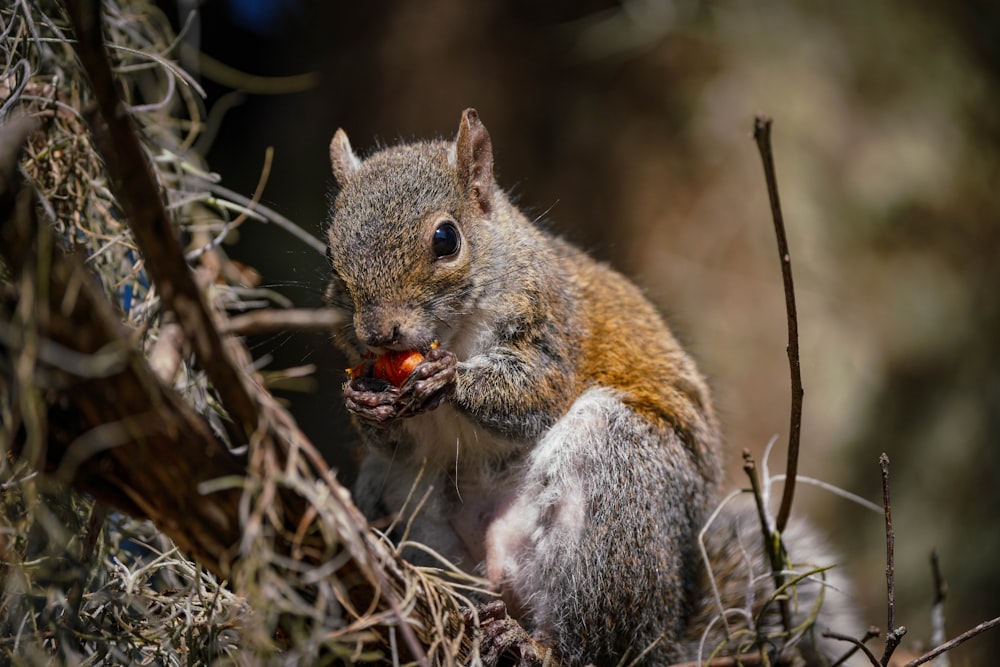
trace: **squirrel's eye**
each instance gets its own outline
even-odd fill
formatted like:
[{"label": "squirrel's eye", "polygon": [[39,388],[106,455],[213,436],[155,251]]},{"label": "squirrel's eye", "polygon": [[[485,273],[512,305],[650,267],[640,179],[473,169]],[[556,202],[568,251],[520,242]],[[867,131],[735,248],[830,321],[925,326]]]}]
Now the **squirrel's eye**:
[{"label": "squirrel's eye", "polygon": [[461,237],[458,229],[454,222],[446,220],[439,223],[433,233],[431,244],[431,249],[435,257],[440,258],[450,257],[456,254],[460,248],[461,242]]}]

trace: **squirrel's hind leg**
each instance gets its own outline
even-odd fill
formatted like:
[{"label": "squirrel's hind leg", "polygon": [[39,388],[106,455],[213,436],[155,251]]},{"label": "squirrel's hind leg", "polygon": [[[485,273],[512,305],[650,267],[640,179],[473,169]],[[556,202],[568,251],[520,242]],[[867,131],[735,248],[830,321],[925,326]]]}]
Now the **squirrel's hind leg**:
[{"label": "squirrel's hind leg", "polygon": [[597,388],[586,391],[540,441],[530,454],[516,499],[491,525],[487,534],[487,571],[491,579],[503,588],[509,608],[541,638],[555,646],[562,660],[569,664],[617,664],[626,654],[633,659],[652,645],[642,663],[663,664],[675,657],[688,606],[685,584],[693,567],[694,545],[690,543],[710,499],[686,448],[672,431],[665,432],[629,408],[613,391]]}]

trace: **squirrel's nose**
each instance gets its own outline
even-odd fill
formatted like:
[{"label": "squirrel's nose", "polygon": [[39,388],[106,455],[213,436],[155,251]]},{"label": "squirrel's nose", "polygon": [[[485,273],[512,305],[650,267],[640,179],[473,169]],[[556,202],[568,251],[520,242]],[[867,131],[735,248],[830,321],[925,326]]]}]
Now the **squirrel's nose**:
[{"label": "squirrel's nose", "polygon": [[374,352],[383,352],[389,350],[420,349],[430,344],[436,338],[426,325],[426,320],[417,308],[408,305],[380,304],[357,309],[355,316],[355,330],[358,340]]},{"label": "squirrel's nose", "polygon": [[381,310],[372,308],[360,312],[355,324],[357,335],[360,341],[370,348],[386,348],[398,344],[402,335],[402,324],[399,318]]},{"label": "squirrel's nose", "polygon": [[390,347],[399,343],[401,330],[401,325],[397,322],[394,322],[369,332],[364,337],[364,343],[370,347],[377,348]]}]

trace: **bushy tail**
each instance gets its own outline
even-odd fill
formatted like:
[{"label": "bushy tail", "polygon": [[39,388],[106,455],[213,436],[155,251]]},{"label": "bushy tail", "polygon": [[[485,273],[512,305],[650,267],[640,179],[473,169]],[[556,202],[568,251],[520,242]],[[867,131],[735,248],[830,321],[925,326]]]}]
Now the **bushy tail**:
[{"label": "bushy tail", "polygon": [[780,656],[797,664],[820,667],[832,664],[851,647],[847,643],[822,636],[827,630],[858,637],[861,627],[850,604],[850,586],[839,570],[836,557],[810,526],[803,522],[790,522],[782,535],[781,570],[776,578],[764,542],[764,531],[752,497],[746,494],[733,499],[722,507],[704,530],[702,542],[704,548],[699,586],[686,634],[686,653],[689,660],[707,660],[714,656],[759,653],[763,645],[773,659]]}]

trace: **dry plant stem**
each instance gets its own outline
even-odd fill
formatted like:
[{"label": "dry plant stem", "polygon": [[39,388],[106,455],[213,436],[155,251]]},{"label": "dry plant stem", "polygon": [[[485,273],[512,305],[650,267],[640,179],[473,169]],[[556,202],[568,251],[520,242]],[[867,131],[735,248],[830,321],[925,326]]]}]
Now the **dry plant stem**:
[{"label": "dry plant stem", "polygon": [[[853,644],[856,650],[862,651],[874,667],[880,667],[881,663],[871,650],[864,644],[864,640],[860,640],[850,636],[834,632],[824,632],[822,636],[848,642]],[[853,652],[846,655],[835,664],[841,663],[853,654]]]},{"label": "dry plant stem", "polygon": [[[326,247],[324,242],[316,238],[286,217],[260,203],[255,203],[252,210],[261,214],[267,214],[265,220],[276,225],[315,250],[321,255],[325,255]],[[250,209],[253,200],[210,180],[204,180],[204,187],[214,194],[225,198]]]},{"label": "dry plant stem", "polygon": [[92,130],[108,169],[116,195],[166,309],[173,312],[234,423],[239,441],[245,442],[258,427],[259,411],[247,388],[245,376],[236,369],[213,323],[207,307],[186,263],[178,240],[162,202],[160,191],[118,92],[118,88],[110,67],[101,32],[100,5],[96,0],[64,0],[77,37],[74,46],[90,80],[103,125],[92,121]]},{"label": "dry plant stem", "polygon": [[761,156],[780,259],[785,298],[788,333],[787,355],[789,362],[791,381],[791,408],[785,485],[776,520],[776,529],[779,533],[783,531],[790,515],[794,494],[797,470],[802,416],[803,394],[800,365],[797,314],[790,256],[778,191],[770,136],[772,120],[759,115],[755,118],[753,136]]},{"label": "dry plant stem", "polygon": [[887,454],[883,453],[879,459],[881,472],[886,536],[886,570],[887,592],[887,628],[885,646],[881,661],[881,666],[885,667],[906,631],[905,627],[896,627],[894,621],[894,533],[892,525],[889,479],[889,460]]},{"label": "dry plant stem", "polygon": [[185,257],[185,261],[192,261],[219,246],[232,231],[240,227],[245,221],[249,219],[253,211],[257,207],[265,189],[272,168],[274,149],[270,146],[265,149],[264,163],[259,176],[258,182],[247,208],[234,219],[226,223],[211,242],[188,253]]},{"label": "dry plant stem", "polygon": [[786,660],[780,658],[775,662],[766,661],[758,654],[749,654],[736,657],[719,657],[705,661],[690,661],[671,665],[668,667],[756,667],[760,666],[775,667],[783,667],[792,664]]},{"label": "dry plant stem", "polygon": [[225,324],[224,332],[235,335],[244,336],[289,331],[298,331],[320,333],[328,333],[338,326],[344,324],[344,319],[341,313],[332,309],[269,309],[256,311],[232,317]]},{"label": "dry plant stem", "polygon": [[716,658],[708,661],[690,661],[671,665],[668,667],[755,667],[763,664],[759,656],[755,655],[749,655],[737,658],[731,657]]},{"label": "dry plant stem", "polygon": [[[28,397],[24,403],[41,403],[41,414],[16,415],[23,427],[16,437],[40,442],[28,452],[30,462],[55,473],[55,478],[136,516],[149,518],[184,551],[221,577],[228,577],[244,536],[240,515],[246,469],[213,433],[205,418],[168,387],[164,387],[132,344],[116,314],[79,258],[61,252],[48,226],[39,227],[28,189],[17,190],[17,154],[28,130],[15,123],[0,130],[0,250],[21,293],[0,301],[0,354],[9,355],[31,372],[12,379],[0,376],[0,391]],[[76,26],[78,54],[88,70],[107,127],[93,123],[119,197],[143,252],[146,265],[167,308],[171,308],[243,436],[255,436],[251,452],[263,452],[276,476],[255,478],[273,491],[267,510],[275,553],[283,557],[297,547],[308,565],[340,555],[332,550],[343,548],[351,558],[331,576],[344,592],[345,608],[372,609],[375,619],[346,619],[366,626],[367,636],[385,638],[391,620],[397,624],[411,656],[424,665],[424,646],[437,651],[443,638],[468,640],[459,623],[453,621],[452,599],[392,561],[392,555],[367,532],[367,524],[306,439],[272,397],[237,370],[249,367],[249,355],[235,337],[219,337],[163,210],[160,193],[111,77],[100,34],[99,10],[93,0],[67,1]],[[292,545],[288,535],[308,516],[306,497],[298,491],[322,476],[341,514],[335,512],[337,545],[327,544],[324,531],[313,529]],[[283,482],[290,468],[296,468],[300,487]],[[25,339],[37,347],[26,353]]]},{"label": "dry plant stem", "polygon": [[[80,258],[60,252],[47,227],[37,225],[28,189],[15,196],[4,190],[16,168],[5,169],[0,158],[0,252],[14,275],[22,275],[22,283],[41,273],[37,267],[47,265],[47,284],[33,291],[49,296],[27,319],[44,327],[33,334],[66,354],[93,357],[112,348],[118,355],[96,377],[82,377],[38,360],[35,376],[49,379],[44,390],[47,413],[38,428],[47,428],[46,460],[37,462],[61,481],[136,516],[150,519],[183,550],[222,579],[230,577],[243,535],[238,515],[246,470],[217,439],[203,418],[170,389],[163,386],[141,355],[132,348],[127,334]],[[405,589],[407,583],[394,579],[391,588],[384,573],[368,573],[352,559],[335,574],[343,580],[354,582],[350,592],[355,607],[366,608],[375,598],[396,617],[409,653],[423,665],[423,646],[430,646],[431,638],[418,639],[402,613],[392,589]],[[295,425],[267,394],[258,396],[269,429],[281,429],[314,470],[326,471],[325,465],[297,431]],[[288,521],[305,514],[300,499],[287,493],[279,500]],[[354,506],[344,506],[351,524],[362,535],[366,524]],[[14,320],[15,305],[0,300],[0,326]],[[417,598],[413,614],[426,619],[427,599]],[[0,338],[0,353],[15,356],[21,351]],[[216,492],[202,493],[200,489],[219,480],[231,480]],[[257,448],[275,456],[281,450],[271,440]],[[276,549],[289,554],[292,546],[276,534]],[[309,543],[309,553],[322,554],[327,545]],[[328,472],[322,476],[332,490],[340,488]],[[7,132],[0,132],[0,153],[6,144]],[[37,260],[38,247],[48,248],[48,255]],[[367,562],[378,560],[374,554],[367,553]],[[76,293],[75,299],[64,298],[67,293]]]},{"label": "dry plant stem", "polygon": [[[850,642],[855,645],[831,665],[831,667],[837,667],[844,663],[858,651],[863,649],[866,643],[871,639],[878,637],[881,633],[878,627],[871,626],[862,637],[858,640],[848,636],[836,633],[825,632],[824,636]],[[878,667],[878,661],[872,653],[869,658],[875,666]]]},{"label": "dry plant stem", "polygon": [[[117,317],[79,258],[61,253],[47,226],[38,226],[28,189],[15,190],[17,149],[28,131],[16,125],[0,133],[0,222],[0,249],[13,275],[21,277],[23,287],[47,297],[37,299],[41,311],[12,327],[17,304],[0,301],[0,330],[33,336],[53,350],[54,367],[36,363],[39,378],[52,380],[42,389],[48,414],[28,430],[43,431],[47,445],[32,459],[38,466],[55,471],[57,478],[133,515],[152,519],[181,549],[221,577],[229,577],[243,536],[238,516],[246,470],[216,438],[205,420],[169,388],[163,387],[140,354],[135,350]],[[366,608],[375,601],[396,619],[410,656],[425,665],[424,648],[440,641],[440,637],[416,637],[408,617],[430,620],[426,596],[409,601],[405,618],[394,590],[406,590],[410,583],[380,569],[379,560],[363,537],[366,524],[352,505],[351,525],[360,533],[349,553],[353,558],[335,575],[353,583],[349,592],[356,608]],[[262,416],[258,449],[265,449],[283,465],[306,454],[313,472],[327,470],[297,428],[267,393],[250,384],[255,407]],[[286,489],[279,489],[283,520],[293,523],[306,512],[303,498]],[[80,368],[94,367],[93,359],[104,359],[94,377],[75,375],[64,368],[71,360]],[[226,338],[227,356],[221,360],[239,359],[249,364],[236,338]],[[19,355],[16,337],[0,337],[0,352]],[[291,548],[278,533],[275,546],[286,553]],[[326,546],[319,543],[310,553],[324,554]],[[382,625],[372,629],[382,637],[389,627]],[[31,282],[37,275],[47,279],[40,287]],[[220,488],[206,496],[200,488]],[[150,266],[161,257],[159,252],[146,263]],[[41,323],[44,330],[23,332]],[[15,387],[15,391],[37,391],[29,387]],[[328,486],[337,490],[336,481],[328,478]]]},{"label": "dry plant stem", "polygon": [[[236,510],[241,492],[234,488],[206,495],[197,492],[201,482],[243,474],[243,466],[218,442],[207,423],[172,390],[162,386],[141,356],[79,257],[61,252],[46,225],[38,225],[30,189],[18,187],[16,179],[16,141],[23,138],[16,123],[0,129],[0,252],[13,276],[21,276],[19,304],[0,300],[0,323],[13,334],[0,341],[0,353],[20,359],[26,341],[33,339],[48,353],[36,355],[32,372],[36,387],[14,385],[13,393],[40,392],[44,412],[35,423],[26,417],[22,437],[27,440],[41,432],[45,452],[24,452],[36,465],[54,473],[55,477],[135,516],[153,519],[180,547],[221,576],[226,576],[240,536]],[[171,465],[149,465],[154,461],[170,461]]]},{"label": "dry plant stem", "polygon": [[[784,586],[782,551],[780,533],[776,532],[772,533],[769,524],[754,461],[749,451],[744,449],[743,454],[744,464],[743,468],[750,480],[760,523],[765,550],[768,556],[776,591]],[[788,633],[792,627],[791,615],[789,607],[789,602],[786,596],[781,596],[778,601],[784,629]]]},{"label": "dry plant stem", "polygon": [[[101,529],[109,511],[108,506],[103,503],[95,502],[91,510],[81,542],[80,561],[84,563],[90,563],[94,556],[94,552]],[[78,619],[83,596],[84,580],[78,579],[71,584],[67,595],[70,609],[72,609],[74,618]]]},{"label": "dry plant stem", "polygon": [[974,627],[951,640],[937,647],[916,659],[904,665],[904,667],[915,667],[926,663],[940,655],[956,647],[971,638],[983,632],[993,628],[1000,627],[1000,617],[997,617],[984,622]]}]

